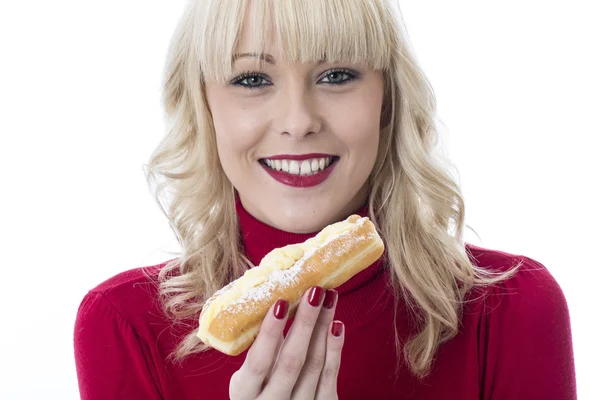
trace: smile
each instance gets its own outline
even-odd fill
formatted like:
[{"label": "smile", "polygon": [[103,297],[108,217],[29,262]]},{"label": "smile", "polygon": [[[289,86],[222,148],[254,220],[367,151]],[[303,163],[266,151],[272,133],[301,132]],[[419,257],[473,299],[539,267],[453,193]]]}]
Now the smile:
[{"label": "smile", "polygon": [[310,187],[318,185],[324,182],[329,176],[340,158],[336,156],[330,156],[328,157],[318,157],[299,160],[282,158],[274,159],[265,158],[258,161],[269,175],[279,182],[288,186],[299,187]]},{"label": "smile", "polygon": [[282,171],[294,175],[308,176],[316,174],[326,169],[333,161],[335,157],[316,158],[301,160],[275,159],[277,160],[265,159],[260,161],[269,168],[278,171]]}]

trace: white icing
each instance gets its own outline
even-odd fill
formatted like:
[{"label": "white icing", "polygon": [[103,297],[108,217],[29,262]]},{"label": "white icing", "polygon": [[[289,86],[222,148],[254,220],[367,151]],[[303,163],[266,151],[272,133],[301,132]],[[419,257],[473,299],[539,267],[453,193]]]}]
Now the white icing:
[{"label": "white icing", "polygon": [[226,309],[232,312],[237,312],[242,305],[258,302],[265,298],[269,297],[276,288],[290,286],[297,282],[299,273],[303,270],[306,260],[314,254],[318,250],[324,247],[332,241],[337,239],[345,235],[350,235],[350,239],[343,241],[342,246],[328,250],[324,255],[325,263],[333,258],[341,256],[356,247],[360,242],[372,238],[373,234],[354,236],[351,235],[356,228],[362,226],[367,220],[366,216],[356,221],[355,226],[350,230],[331,236],[319,246],[308,251],[295,263],[290,268],[283,270],[276,270],[269,274],[268,280],[261,284],[250,289],[247,293],[243,295],[226,307]]}]

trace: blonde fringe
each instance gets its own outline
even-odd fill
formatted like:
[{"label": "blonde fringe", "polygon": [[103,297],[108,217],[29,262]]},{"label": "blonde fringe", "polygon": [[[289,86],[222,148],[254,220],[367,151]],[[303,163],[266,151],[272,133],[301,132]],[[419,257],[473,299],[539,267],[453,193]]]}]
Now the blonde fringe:
[{"label": "blonde fringe", "polygon": [[[386,242],[386,254],[392,273],[390,282],[396,296],[396,302],[405,301],[415,321],[417,333],[403,344],[395,330],[395,343],[399,361],[403,358],[414,375],[422,378],[428,374],[439,346],[457,335],[466,294],[475,287],[495,284],[514,275],[518,265],[501,274],[474,266],[469,259],[462,239],[464,222],[464,202],[459,187],[448,172],[449,162],[434,151],[438,136],[435,125],[436,101],[428,81],[418,67],[391,9],[383,0],[345,0],[342,8],[333,3],[343,0],[286,2],[288,8],[276,9],[270,0],[253,0],[256,23],[264,27],[266,15],[275,12],[275,31],[291,51],[283,57],[297,61],[317,61],[325,54],[336,60],[367,60],[384,71],[386,85],[379,153],[370,181],[369,213]],[[231,59],[223,55],[232,54],[247,1],[221,0],[222,8],[210,9],[212,2],[191,2],[173,37],[165,72],[163,104],[170,123],[167,134],[151,156],[146,173],[147,180],[181,247],[183,253],[159,272],[160,298],[166,314],[190,332],[180,343],[173,355],[174,360],[179,361],[206,348],[196,337],[197,318],[206,299],[224,285],[243,274],[250,264],[242,251],[234,199],[234,189],[222,170],[217,154],[214,131],[202,84],[203,79],[224,79]],[[327,21],[289,20],[308,13],[299,13],[292,4],[316,7]],[[313,40],[308,45],[298,43],[298,32],[303,32]],[[342,32],[333,37],[348,41],[327,41],[336,25]],[[218,25],[235,27],[223,33],[212,28]],[[259,38],[259,45],[266,43],[264,31]],[[348,11],[343,15],[334,17],[339,9]],[[317,26],[325,26],[327,31],[318,31]],[[340,18],[337,25],[332,23],[332,18]],[[203,54],[217,54],[214,58]]]}]

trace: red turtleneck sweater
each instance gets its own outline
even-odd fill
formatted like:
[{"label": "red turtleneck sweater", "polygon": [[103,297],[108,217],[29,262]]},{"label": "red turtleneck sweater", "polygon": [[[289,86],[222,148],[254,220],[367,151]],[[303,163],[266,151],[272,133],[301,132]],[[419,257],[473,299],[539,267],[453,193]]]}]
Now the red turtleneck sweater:
[{"label": "red turtleneck sweater", "polygon": [[[394,341],[392,295],[387,285],[388,271],[379,261],[340,287],[336,318],[345,322],[346,336],[338,382],[339,399],[504,400],[559,400],[575,399],[575,378],[569,316],[566,301],[559,286],[544,266],[529,258],[467,245],[475,265],[502,271],[520,261],[525,262],[516,276],[494,287],[472,293],[465,307],[458,335],[439,349],[430,375],[422,380],[415,378],[402,362],[398,375],[394,374],[396,363]],[[178,399],[209,400],[228,399],[229,378],[243,363],[246,353],[232,358],[213,350],[188,357],[182,364],[173,364],[166,359],[186,331],[172,325],[162,312],[158,301],[155,277],[161,265],[123,272],[101,284],[87,294],[80,306],[75,326],[75,355],[81,398],[93,400],[122,399]],[[265,225],[248,214],[238,202],[238,214],[246,253],[255,266],[273,248],[303,241],[314,235],[289,234]],[[404,305],[399,301],[396,325],[403,341],[415,329]]]}]

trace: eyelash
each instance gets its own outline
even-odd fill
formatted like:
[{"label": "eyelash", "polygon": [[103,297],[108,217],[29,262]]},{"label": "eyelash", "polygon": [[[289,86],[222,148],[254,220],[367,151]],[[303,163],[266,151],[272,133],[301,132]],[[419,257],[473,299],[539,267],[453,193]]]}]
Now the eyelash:
[{"label": "eyelash", "polygon": [[[248,71],[239,75],[231,80],[231,84],[236,86],[240,86],[249,89],[258,89],[263,87],[272,85],[272,83],[262,84],[254,86],[241,83],[246,79],[254,77],[257,77],[265,81],[268,81],[268,77],[264,73]],[[340,73],[347,76],[347,78],[340,82],[322,82],[331,85],[343,85],[355,80],[359,78],[359,73],[348,69],[342,68],[336,68],[326,71],[326,72],[319,81],[334,73]]]}]

